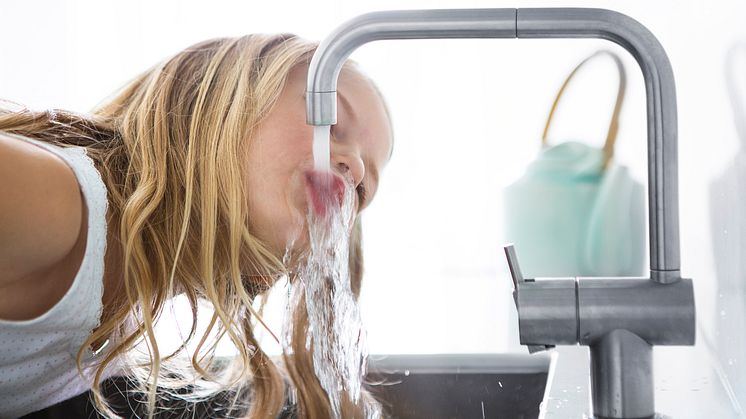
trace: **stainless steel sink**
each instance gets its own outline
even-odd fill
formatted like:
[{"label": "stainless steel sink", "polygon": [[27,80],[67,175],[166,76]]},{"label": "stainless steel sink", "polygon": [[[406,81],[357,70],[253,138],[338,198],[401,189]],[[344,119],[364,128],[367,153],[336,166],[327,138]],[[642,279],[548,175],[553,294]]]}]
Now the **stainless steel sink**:
[{"label": "stainless steel sink", "polygon": [[393,418],[401,419],[410,418],[447,419],[466,418],[501,418],[520,419],[537,418],[545,391],[551,358],[548,354],[523,355],[517,354],[442,354],[436,355],[370,355],[368,381],[382,383],[372,387],[372,391],[384,404],[387,413]]},{"label": "stainless steel sink", "polygon": [[[482,418],[531,419],[539,417],[539,407],[544,396],[551,359],[548,354],[523,355],[519,354],[449,354],[445,355],[370,355],[369,360],[369,372],[367,380],[382,383],[371,387],[371,391],[384,405],[387,418],[445,419]],[[75,417],[98,417],[90,401],[90,392],[86,392],[72,399],[23,417],[23,419],[53,419]],[[139,417],[144,414],[141,395],[124,395],[120,392],[128,387],[127,381],[120,377],[114,377],[104,382],[104,392],[115,410],[126,417]],[[187,413],[177,401],[167,404],[170,410],[158,415],[159,418],[179,418],[188,416],[201,418],[214,417],[212,403],[204,403],[191,407]],[[284,412],[280,418],[293,418],[293,413]]]}]

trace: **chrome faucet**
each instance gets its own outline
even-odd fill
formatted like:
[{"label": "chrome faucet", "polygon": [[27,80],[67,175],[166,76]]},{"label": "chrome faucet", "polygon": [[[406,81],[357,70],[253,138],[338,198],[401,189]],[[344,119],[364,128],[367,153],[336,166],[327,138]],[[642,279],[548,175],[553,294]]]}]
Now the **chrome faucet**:
[{"label": "chrome faucet", "polygon": [[528,345],[531,352],[557,345],[588,345],[591,351],[591,382],[593,414],[599,418],[646,418],[655,416],[652,362],[652,345],[693,345],[695,341],[695,306],[691,279],[681,278],[680,265],[678,204],[677,123],[676,97],[673,73],[664,49],[650,31],[634,19],[611,10],[579,8],[541,8],[537,9],[463,9],[391,11],[364,14],[344,23],[322,42],[312,58],[307,81],[307,122],[312,125],[331,125],[336,123],[336,83],[343,63],[356,48],[370,41],[400,39],[477,38],[603,38],[619,44],[631,53],[642,69],[647,92],[650,278],[581,278],[523,279],[514,250],[510,245],[506,250],[515,288],[514,295],[518,311],[521,343]]}]

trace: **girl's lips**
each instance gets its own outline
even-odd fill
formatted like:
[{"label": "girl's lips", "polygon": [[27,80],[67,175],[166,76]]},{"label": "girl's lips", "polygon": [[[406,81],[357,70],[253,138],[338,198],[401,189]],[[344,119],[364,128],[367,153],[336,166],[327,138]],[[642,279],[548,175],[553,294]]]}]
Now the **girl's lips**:
[{"label": "girl's lips", "polygon": [[306,193],[311,199],[312,208],[315,214],[322,217],[333,207],[341,208],[344,199],[345,183],[341,177],[331,172],[323,172],[315,170],[310,170],[305,172],[306,186]]}]

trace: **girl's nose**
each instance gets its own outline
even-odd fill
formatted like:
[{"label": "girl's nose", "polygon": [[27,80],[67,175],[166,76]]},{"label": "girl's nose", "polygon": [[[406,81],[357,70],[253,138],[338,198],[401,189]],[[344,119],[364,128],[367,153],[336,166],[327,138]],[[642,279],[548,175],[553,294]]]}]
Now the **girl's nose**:
[{"label": "girl's nose", "polygon": [[364,164],[360,156],[355,153],[332,153],[332,164],[335,169],[345,177],[350,176],[352,177],[354,183],[354,187],[357,187],[361,182],[364,176],[365,172]]}]

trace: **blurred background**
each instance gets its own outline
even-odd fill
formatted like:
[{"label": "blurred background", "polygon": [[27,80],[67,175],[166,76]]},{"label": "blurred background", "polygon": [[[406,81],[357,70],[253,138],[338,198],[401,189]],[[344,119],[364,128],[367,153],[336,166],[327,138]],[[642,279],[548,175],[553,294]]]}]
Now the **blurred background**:
[{"label": "blurred background", "polygon": [[[641,73],[633,58],[618,46],[601,40],[429,40],[377,42],[360,47],[352,56],[379,85],[392,111],[396,138],[393,156],[383,176],[376,200],[363,214],[366,269],[361,301],[371,354],[392,354],[526,352],[518,343],[517,319],[511,295],[511,283],[502,248],[505,242],[503,189],[521,177],[540,150],[540,139],[550,106],[564,78],[580,60],[602,47],[622,55],[627,71],[628,87],[615,150],[615,162],[628,168],[634,180],[647,184],[645,88]],[[407,0],[282,2],[212,1],[48,1],[0,2],[0,63],[0,97],[37,109],[62,108],[85,113],[137,74],[171,54],[203,39],[259,32],[290,32],[319,41],[344,21],[365,12],[394,9],[512,7],[596,7],[612,9],[634,17],[653,32],[668,53],[676,77],[679,123],[679,167],[682,275],[694,279],[698,320],[697,363],[715,371],[704,379],[718,381],[718,390],[740,416],[746,399],[746,288],[746,220],[746,159],[743,154],[746,121],[746,0],[685,1],[611,0],[553,2],[486,0]],[[598,60],[582,70],[564,97],[550,134],[550,144],[574,139],[599,147],[604,141],[616,94],[617,74],[612,61]],[[280,330],[284,290],[282,283],[268,302],[267,317],[274,331]],[[692,348],[656,348],[656,356],[687,361]],[[177,301],[174,317],[188,320]],[[264,339],[271,353],[280,350],[270,339]]]}]

